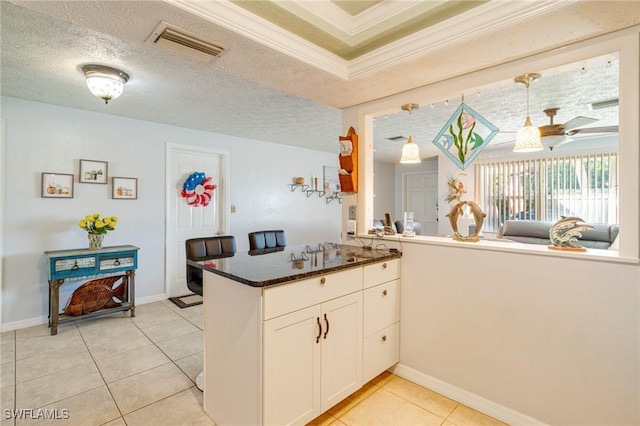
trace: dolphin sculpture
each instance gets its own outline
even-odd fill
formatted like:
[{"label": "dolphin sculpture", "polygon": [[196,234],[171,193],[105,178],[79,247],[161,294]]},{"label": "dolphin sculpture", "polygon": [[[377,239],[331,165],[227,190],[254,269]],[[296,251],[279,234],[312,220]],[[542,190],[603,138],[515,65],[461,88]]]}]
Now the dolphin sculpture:
[{"label": "dolphin sculpture", "polygon": [[589,230],[595,228],[592,226],[584,223],[583,219],[576,217],[563,217],[552,225],[549,232],[551,243],[556,247],[563,247],[584,248],[579,245],[577,239],[582,236],[581,231]]}]

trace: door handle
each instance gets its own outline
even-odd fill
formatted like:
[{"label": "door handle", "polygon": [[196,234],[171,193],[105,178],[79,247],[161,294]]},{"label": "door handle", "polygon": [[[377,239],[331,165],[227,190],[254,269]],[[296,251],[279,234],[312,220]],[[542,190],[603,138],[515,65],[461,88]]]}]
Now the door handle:
[{"label": "door handle", "polygon": [[324,320],[326,324],[326,330],[325,330],[323,338],[326,339],[327,335],[329,331],[329,322],[326,313],[324,315]]},{"label": "door handle", "polygon": [[317,317],[318,333],[318,334],[316,337],[316,343],[319,343],[320,338],[322,334],[322,327],[320,321],[320,317]]}]

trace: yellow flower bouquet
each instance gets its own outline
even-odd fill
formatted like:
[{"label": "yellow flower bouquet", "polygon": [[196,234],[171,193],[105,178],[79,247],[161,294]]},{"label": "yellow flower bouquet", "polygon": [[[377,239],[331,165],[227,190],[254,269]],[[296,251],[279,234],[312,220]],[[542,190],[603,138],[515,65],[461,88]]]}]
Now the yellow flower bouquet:
[{"label": "yellow flower bouquet", "polygon": [[79,227],[85,230],[90,234],[107,234],[107,232],[115,230],[118,219],[116,216],[109,216],[101,217],[99,213],[94,213],[94,214],[85,216],[78,224]]},{"label": "yellow flower bouquet", "polygon": [[106,216],[101,218],[99,213],[93,213],[95,214],[85,216],[84,218],[79,221],[78,226],[88,232],[89,244],[89,250],[97,250],[102,248],[102,241],[106,232],[115,230],[116,226],[118,220],[116,216]]}]

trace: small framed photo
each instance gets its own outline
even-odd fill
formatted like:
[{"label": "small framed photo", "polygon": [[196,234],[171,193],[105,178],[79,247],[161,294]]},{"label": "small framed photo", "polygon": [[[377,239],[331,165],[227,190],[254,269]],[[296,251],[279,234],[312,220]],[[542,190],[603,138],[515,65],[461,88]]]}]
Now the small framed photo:
[{"label": "small framed photo", "polygon": [[80,160],[79,181],[80,183],[84,183],[107,184],[107,173],[108,163],[103,161],[86,160],[82,159]]},{"label": "small framed photo", "polygon": [[123,177],[112,177],[112,199],[137,199],[137,178]]},{"label": "small framed photo", "polygon": [[74,180],[74,174],[65,174],[49,172],[42,172],[42,184],[41,197],[46,198],[73,198]]}]

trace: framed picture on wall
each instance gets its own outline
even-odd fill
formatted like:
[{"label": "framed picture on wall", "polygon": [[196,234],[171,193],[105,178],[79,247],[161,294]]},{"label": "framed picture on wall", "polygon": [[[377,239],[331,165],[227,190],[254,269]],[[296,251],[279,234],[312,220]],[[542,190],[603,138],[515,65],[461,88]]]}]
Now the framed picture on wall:
[{"label": "framed picture on wall", "polygon": [[137,199],[137,178],[123,177],[112,177],[112,199]]},{"label": "framed picture on wall", "polygon": [[73,198],[74,174],[65,174],[49,172],[42,172],[42,180],[41,197],[46,198]]},{"label": "framed picture on wall", "polygon": [[107,173],[108,163],[103,161],[86,160],[82,159],[80,160],[79,179],[79,183],[84,183],[107,184]]}]

